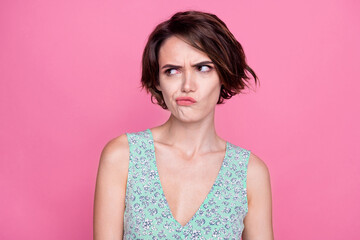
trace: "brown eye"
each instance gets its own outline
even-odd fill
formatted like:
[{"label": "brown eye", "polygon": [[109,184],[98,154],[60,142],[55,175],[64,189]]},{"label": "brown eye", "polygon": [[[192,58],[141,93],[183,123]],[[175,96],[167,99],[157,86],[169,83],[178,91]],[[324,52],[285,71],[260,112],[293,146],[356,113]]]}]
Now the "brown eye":
[{"label": "brown eye", "polygon": [[165,74],[171,76],[169,75],[173,75],[177,72],[174,72],[178,70],[174,68],[170,68],[172,69],[168,69],[164,72]]}]

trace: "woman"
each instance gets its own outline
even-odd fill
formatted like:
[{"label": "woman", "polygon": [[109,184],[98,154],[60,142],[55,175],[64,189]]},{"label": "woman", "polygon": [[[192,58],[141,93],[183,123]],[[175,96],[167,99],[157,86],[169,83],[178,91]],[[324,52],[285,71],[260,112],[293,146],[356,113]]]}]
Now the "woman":
[{"label": "woman", "polygon": [[254,71],[247,65],[242,47],[221,20],[213,14],[197,11],[177,12],[171,19],[158,25],[150,36],[143,54],[142,69],[142,86],[147,90],[160,106],[171,113],[169,119],[163,124],[154,128],[132,133],[126,133],[110,141],[104,148],[101,155],[96,185],[94,209],[94,239],[218,239],[273,240],[270,178],[268,168],[262,160],[251,152],[222,139],[216,133],[214,123],[215,106],[243,90],[249,78],[246,73],[250,73],[258,81]]}]

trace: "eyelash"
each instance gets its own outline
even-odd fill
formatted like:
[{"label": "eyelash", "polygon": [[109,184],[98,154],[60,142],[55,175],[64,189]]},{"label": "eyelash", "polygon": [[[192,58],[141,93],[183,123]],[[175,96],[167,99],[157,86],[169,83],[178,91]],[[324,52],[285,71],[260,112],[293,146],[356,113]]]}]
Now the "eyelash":
[{"label": "eyelash", "polygon": [[[197,67],[198,69],[204,67],[204,66],[209,68],[209,70],[207,71],[203,71],[203,73],[207,73],[211,71],[213,67],[208,65],[201,65]],[[170,68],[166,70],[165,69],[164,73],[169,76],[171,75],[170,72],[172,70],[177,68]]]}]

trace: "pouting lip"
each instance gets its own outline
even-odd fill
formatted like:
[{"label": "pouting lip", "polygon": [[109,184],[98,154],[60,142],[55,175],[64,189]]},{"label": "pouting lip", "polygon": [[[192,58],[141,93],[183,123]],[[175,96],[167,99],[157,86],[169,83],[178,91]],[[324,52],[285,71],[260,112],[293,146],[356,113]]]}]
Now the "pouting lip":
[{"label": "pouting lip", "polygon": [[190,97],[179,97],[175,99],[177,100],[176,101],[184,100],[194,102],[195,104],[196,100]]}]

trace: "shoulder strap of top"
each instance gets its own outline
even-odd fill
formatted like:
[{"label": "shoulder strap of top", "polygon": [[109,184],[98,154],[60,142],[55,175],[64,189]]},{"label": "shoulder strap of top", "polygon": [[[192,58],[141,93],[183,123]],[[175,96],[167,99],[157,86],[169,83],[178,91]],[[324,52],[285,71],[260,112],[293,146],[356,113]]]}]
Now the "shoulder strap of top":
[{"label": "shoulder strap of top", "polygon": [[148,132],[146,130],[144,131],[134,132],[130,133],[126,133],[128,140],[130,156],[129,155],[129,160],[128,177],[126,191],[130,192],[134,190],[134,188],[138,188],[137,184],[139,184],[139,178],[141,178],[141,174],[145,171],[149,171],[150,170],[152,155],[151,140]]},{"label": "shoulder strap of top", "polygon": [[134,132],[126,133],[128,139],[129,145],[130,148],[134,148],[137,145],[141,143],[141,142],[144,138],[144,135],[147,133],[144,131],[140,131],[138,132]]},{"label": "shoulder strap of top", "polygon": [[[235,187],[239,189],[237,190],[242,192],[243,197],[242,202],[243,200],[243,205],[247,214],[248,210],[247,189],[247,174],[249,158],[251,153],[251,151],[230,143],[229,146],[229,161],[230,169],[232,169],[234,174],[237,176],[237,181],[240,181],[235,185],[238,187]],[[238,188],[240,186],[242,188]]]},{"label": "shoulder strap of top", "polygon": [[145,130],[143,131],[128,133],[126,133],[128,140],[129,147],[130,153],[130,160],[133,162],[138,160],[138,156],[140,156],[151,149],[151,140],[148,131]]}]

